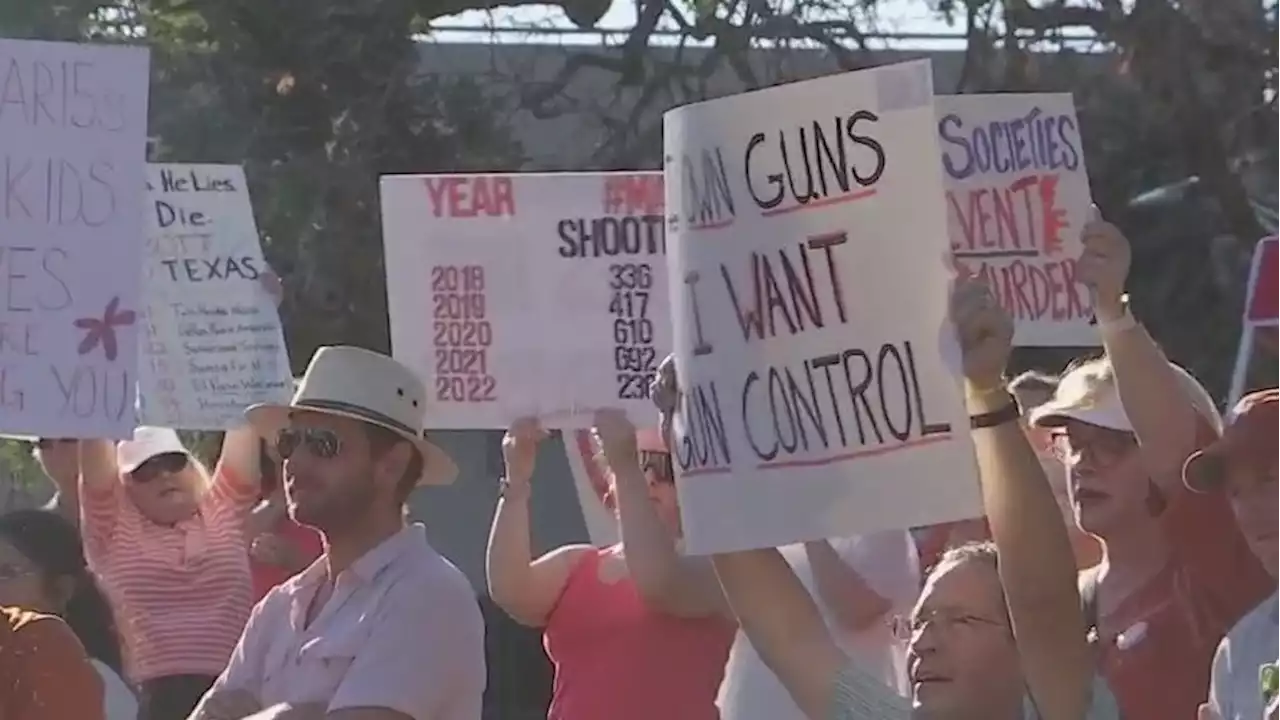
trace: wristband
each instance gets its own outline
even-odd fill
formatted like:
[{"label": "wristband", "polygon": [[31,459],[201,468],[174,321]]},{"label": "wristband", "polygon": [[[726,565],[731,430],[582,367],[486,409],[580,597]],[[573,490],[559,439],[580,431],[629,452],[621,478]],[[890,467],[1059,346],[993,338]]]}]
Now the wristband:
[{"label": "wristband", "polygon": [[1097,326],[1100,333],[1104,338],[1113,337],[1117,335],[1137,328],[1139,324],[1131,313],[1127,294],[1121,297],[1123,312],[1119,317],[1109,320],[1097,319]]},{"label": "wristband", "polygon": [[999,409],[970,416],[970,428],[976,430],[996,427],[1019,419],[1021,414],[1017,403],[1010,397],[1005,405]]}]

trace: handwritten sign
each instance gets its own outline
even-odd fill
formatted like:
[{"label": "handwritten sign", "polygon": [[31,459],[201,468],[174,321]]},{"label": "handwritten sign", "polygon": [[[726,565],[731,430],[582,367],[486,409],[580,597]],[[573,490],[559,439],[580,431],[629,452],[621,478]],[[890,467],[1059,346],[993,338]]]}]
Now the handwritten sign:
[{"label": "handwritten sign", "polygon": [[594,408],[619,406],[634,414],[653,414],[647,391],[657,366],[671,346],[664,264],[663,194],[661,173],[383,176],[381,190],[392,343],[395,356],[426,378],[435,405],[427,418],[432,427],[450,429],[504,428],[516,417],[537,414],[549,428],[588,427]]},{"label": "handwritten sign", "polygon": [[268,269],[262,253],[243,169],[234,165],[184,164],[149,164],[147,184],[147,255],[145,280],[146,302],[143,360],[140,370],[141,416],[145,424],[188,429],[220,430],[242,425],[244,408],[253,403],[287,400],[292,390],[290,363],[274,298],[264,289],[261,278]]},{"label": "handwritten sign", "polygon": [[1097,330],[1089,324],[1094,312],[1088,289],[1075,279],[1075,259],[1081,254],[1080,233],[1090,211],[1091,199],[1082,143],[1071,94],[984,94],[937,97],[937,133],[941,152],[948,216],[948,236],[958,262],[986,280],[1016,321],[1015,343],[1022,346],[1091,346],[1099,344]]},{"label": "handwritten sign", "polygon": [[146,141],[149,57],[146,48],[0,39],[0,230],[0,277],[4,300],[0,312],[0,431],[42,436],[125,437],[134,429],[137,373],[137,319],[141,290],[143,189]]},{"label": "handwritten sign", "polygon": [[687,548],[694,553],[720,552],[934,523],[980,515],[975,462],[957,376],[944,363],[944,349],[955,352],[954,333],[946,318],[950,274],[946,206],[939,164],[930,65],[921,61],[826,77],[678,108],[663,117],[675,353],[683,387],[674,452]]}]

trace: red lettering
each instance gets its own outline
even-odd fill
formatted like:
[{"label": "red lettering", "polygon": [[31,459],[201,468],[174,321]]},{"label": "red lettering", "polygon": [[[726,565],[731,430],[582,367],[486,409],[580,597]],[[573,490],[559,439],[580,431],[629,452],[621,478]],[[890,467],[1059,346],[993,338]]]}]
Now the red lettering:
[{"label": "red lettering", "polygon": [[978,252],[985,251],[1030,251],[1039,249],[1044,255],[1058,255],[1064,250],[1063,230],[1067,228],[1066,211],[1057,205],[1059,181],[1057,174],[1023,176],[1002,186],[967,189],[965,200],[959,199],[954,191],[947,191],[947,201],[954,218],[951,245],[954,250]]},{"label": "red lettering", "polygon": [[455,177],[428,177],[424,179],[434,217],[466,218],[514,216],[516,212],[512,180],[506,177]]},{"label": "red lettering", "polygon": [[628,215],[662,215],[664,206],[663,176],[655,174],[615,176],[608,178],[606,212],[617,215],[620,204],[621,214]]},{"label": "red lettering", "polygon": [[999,301],[1018,322],[1037,321],[1070,322],[1092,317],[1093,309],[1088,293],[1075,279],[1074,260],[1030,261],[1019,259],[1001,260],[996,264],[982,261],[975,274],[990,286]]}]

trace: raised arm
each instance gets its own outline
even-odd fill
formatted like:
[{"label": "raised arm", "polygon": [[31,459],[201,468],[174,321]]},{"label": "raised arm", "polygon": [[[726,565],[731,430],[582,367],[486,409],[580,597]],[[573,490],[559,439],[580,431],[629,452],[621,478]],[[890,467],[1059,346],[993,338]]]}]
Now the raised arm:
[{"label": "raised arm", "polygon": [[261,466],[260,460],[261,438],[253,428],[246,423],[225,432],[218,463],[214,473],[211,491],[218,500],[238,506],[247,512],[259,501]]},{"label": "raised arm", "polygon": [[487,547],[486,566],[487,583],[491,598],[517,622],[534,628],[545,625],[565,586],[572,568],[584,553],[594,551],[589,545],[572,545],[559,548],[535,560],[532,556],[528,505],[531,493],[531,483],[539,443],[547,434],[532,417],[515,421],[503,440],[503,452],[506,470],[502,494],[496,509]]},{"label": "raised arm", "polygon": [[621,534],[628,570],[642,597],[651,607],[679,617],[731,616],[712,566],[705,558],[685,557],[678,551],[672,530],[663,523],[650,498],[647,481],[639,464],[636,431],[622,411],[605,408],[596,414],[596,432],[600,439],[606,458],[615,478],[617,505],[621,528]]},{"label": "raised arm", "polygon": [[79,486],[80,523],[87,553],[91,563],[109,549],[118,517],[121,498],[121,488],[114,441],[100,439],[88,439],[78,442],[80,467]]},{"label": "raised arm", "polygon": [[1206,436],[1197,430],[1202,421],[1184,384],[1152,337],[1130,314],[1124,294],[1124,287],[1131,261],[1131,249],[1128,241],[1116,226],[1102,220],[1095,207],[1095,216],[1084,228],[1082,236],[1084,251],[1077,264],[1077,278],[1090,288],[1105,352],[1114,370],[1117,388],[1123,406],[1138,439],[1143,462],[1153,480],[1169,495],[1181,491],[1181,466]]},{"label": "raised arm", "polygon": [[[805,549],[813,576],[815,588],[819,597],[832,614],[842,631],[848,635],[865,631],[881,620],[893,607],[893,601],[882,594],[853,566],[841,557],[828,539],[805,543]],[[880,562],[899,561],[906,563],[908,559],[905,552],[894,558],[881,558]]]},{"label": "raised arm", "polygon": [[1064,524],[1041,464],[1018,423],[1017,405],[1001,381],[1011,348],[1013,322],[985,285],[969,277],[958,280],[952,296],[952,312],[963,353],[967,406],[976,423],[972,434],[977,456],[983,502],[993,539],[999,551],[999,569],[1027,687],[1044,720],[1080,720],[1090,705],[1090,691],[1094,670],[1076,584],[1075,562]]}]

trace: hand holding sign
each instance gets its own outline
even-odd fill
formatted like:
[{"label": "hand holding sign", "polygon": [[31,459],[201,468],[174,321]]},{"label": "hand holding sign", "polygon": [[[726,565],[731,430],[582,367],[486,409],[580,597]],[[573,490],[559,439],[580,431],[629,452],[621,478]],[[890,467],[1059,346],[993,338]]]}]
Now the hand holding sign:
[{"label": "hand holding sign", "polygon": [[1095,206],[1091,217],[1082,230],[1083,253],[1077,263],[1077,278],[1092,291],[1096,314],[1100,320],[1116,319],[1124,313],[1122,299],[1131,261],[1131,249],[1128,241],[1117,227],[1103,219]]},{"label": "hand holding sign", "polygon": [[502,449],[506,470],[506,480],[510,485],[526,485],[532,478],[536,460],[538,444],[547,437],[547,432],[541,427],[536,418],[527,417],[516,420],[503,438]]},{"label": "hand holding sign", "polygon": [[951,297],[951,319],[955,325],[963,356],[963,368],[966,379],[972,387],[983,390],[999,387],[1011,352],[1014,329],[1014,323],[1008,311],[998,302],[987,284],[972,276],[962,276],[956,280]]},{"label": "hand holding sign", "polygon": [[606,458],[611,467],[618,467],[638,465],[638,452],[635,427],[627,417],[625,411],[614,408],[603,408],[596,412],[594,418],[594,431],[600,443]]}]

